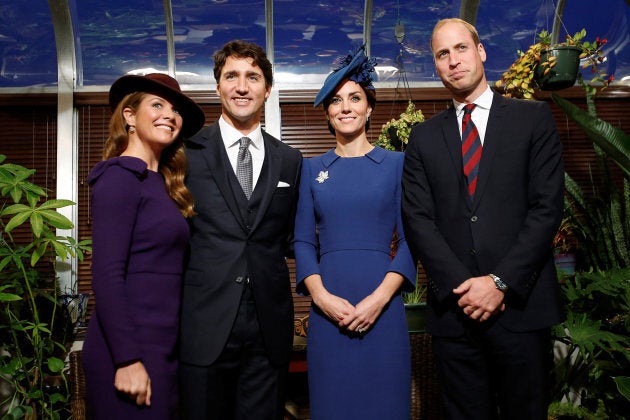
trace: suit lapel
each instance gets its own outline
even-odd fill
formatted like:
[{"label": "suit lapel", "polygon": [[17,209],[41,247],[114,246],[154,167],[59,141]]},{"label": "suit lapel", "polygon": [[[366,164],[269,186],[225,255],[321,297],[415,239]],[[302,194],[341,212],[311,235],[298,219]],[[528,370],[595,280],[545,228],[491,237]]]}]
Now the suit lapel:
[{"label": "suit lapel", "polygon": [[260,197],[260,204],[257,208],[256,217],[251,229],[252,232],[255,231],[262,219],[268,207],[279,180],[282,167],[282,156],[278,150],[276,140],[263,131],[263,136],[265,151],[265,160],[261,171],[261,175],[253,193],[252,198],[256,198]]},{"label": "suit lapel", "polygon": [[197,142],[204,146],[203,155],[209,170],[228,207],[245,232],[246,230],[246,224],[241,214],[239,205],[232,189],[230,179],[230,175],[234,171],[229,164],[229,160],[222,139],[218,123],[214,123],[208,132],[208,137],[204,137],[204,142]]},{"label": "suit lapel", "polygon": [[488,182],[491,172],[493,161],[496,155],[500,140],[503,137],[501,133],[504,119],[505,109],[507,103],[501,95],[494,93],[493,100],[487,123],[479,169],[478,179],[476,188],[474,204],[476,206],[484,192]]}]

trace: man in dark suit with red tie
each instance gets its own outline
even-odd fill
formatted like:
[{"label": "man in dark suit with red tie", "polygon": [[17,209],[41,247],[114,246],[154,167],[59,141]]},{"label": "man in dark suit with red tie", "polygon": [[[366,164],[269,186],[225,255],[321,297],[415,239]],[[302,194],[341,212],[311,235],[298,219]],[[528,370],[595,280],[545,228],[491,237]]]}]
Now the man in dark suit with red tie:
[{"label": "man in dark suit with red tie", "polygon": [[406,152],[403,179],[403,220],[407,241],[427,271],[429,290],[429,331],[432,335],[446,414],[451,419],[546,419],[551,348],[550,327],[563,320],[556,274],[550,244],[562,217],[564,187],[561,145],[549,107],[544,102],[509,99],[492,92],[484,75],[485,50],[474,27],[461,19],[446,19],[437,23],[432,34],[431,45],[436,69],[444,85],[452,94],[453,106],[416,127],[412,132]]},{"label": "man in dark suit with red tie", "polygon": [[283,419],[285,381],[293,340],[293,306],[290,279],[285,257],[290,250],[302,158],[300,153],[262,130],[260,120],[263,108],[272,86],[272,66],[261,47],[248,42],[232,41],[214,54],[214,74],[223,110],[219,121],[203,129],[187,142],[188,173],[185,182],[194,197],[196,214],[191,221],[190,257],[185,271],[181,319],[180,360],[180,391],[183,420],[222,419]]}]

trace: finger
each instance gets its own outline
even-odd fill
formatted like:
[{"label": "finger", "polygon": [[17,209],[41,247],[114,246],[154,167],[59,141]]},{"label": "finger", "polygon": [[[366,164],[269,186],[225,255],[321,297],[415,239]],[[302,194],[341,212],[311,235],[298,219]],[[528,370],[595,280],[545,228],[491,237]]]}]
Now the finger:
[{"label": "finger", "polygon": [[479,319],[483,316],[484,312],[483,309],[479,308],[475,309],[477,310],[472,311],[472,313],[468,316],[472,319],[475,320]]},{"label": "finger", "polygon": [[470,284],[469,280],[466,280],[456,288],[454,290],[453,288],[453,293],[458,294],[458,295],[461,294],[465,293],[469,288],[470,287],[469,282]]},{"label": "finger", "polygon": [[151,382],[152,381],[148,380],[147,390],[145,402],[146,405],[149,406],[151,405],[151,397],[152,395]]}]

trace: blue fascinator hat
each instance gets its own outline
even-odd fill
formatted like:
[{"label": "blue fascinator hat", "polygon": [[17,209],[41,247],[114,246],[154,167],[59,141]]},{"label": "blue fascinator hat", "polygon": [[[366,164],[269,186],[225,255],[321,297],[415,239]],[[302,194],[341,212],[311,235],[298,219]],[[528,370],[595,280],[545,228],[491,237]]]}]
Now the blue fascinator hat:
[{"label": "blue fascinator hat", "polygon": [[314,107],[319,106],[327,97],[333,93],[342,80],[349,79],[359,84],[367,89],[374,90],[372,74],[377,63],[374,58],[368,58],[365,52],[365,45],[363,45],[354,53],[348,54],[341,62],[339,67],[329,74],[317,95],[314,102]]}]

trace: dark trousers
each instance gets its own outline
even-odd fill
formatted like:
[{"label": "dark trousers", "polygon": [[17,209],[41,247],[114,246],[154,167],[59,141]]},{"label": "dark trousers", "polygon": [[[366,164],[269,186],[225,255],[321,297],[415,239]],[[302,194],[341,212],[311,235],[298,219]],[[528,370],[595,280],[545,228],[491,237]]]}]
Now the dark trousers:
[{"label": "dark trousers", "polygon": [[193,420],[274,420],[283,418],[284,402],[284,384],[286,377],[287,366],[274,366],[268,358],[259,326],[253,294],[250,287],[246,286],[234,325],[225,347],[218,359],[209,366],[198,366],[184,363],[180,363],[180,400],[182,408],[182,419]]},{"label": "dark trousers", "polygon": [[464,336],[454,338],[450,337],[433,337],[433,343],[444,404],[447,418],[460,420],[491,420],[495,419],[510,420],[546,420],[549,400],[549,380],[552,363],[552,346],[549,328],[528,332],[510,332],[496,322],[482,328],[469,330]]}]

